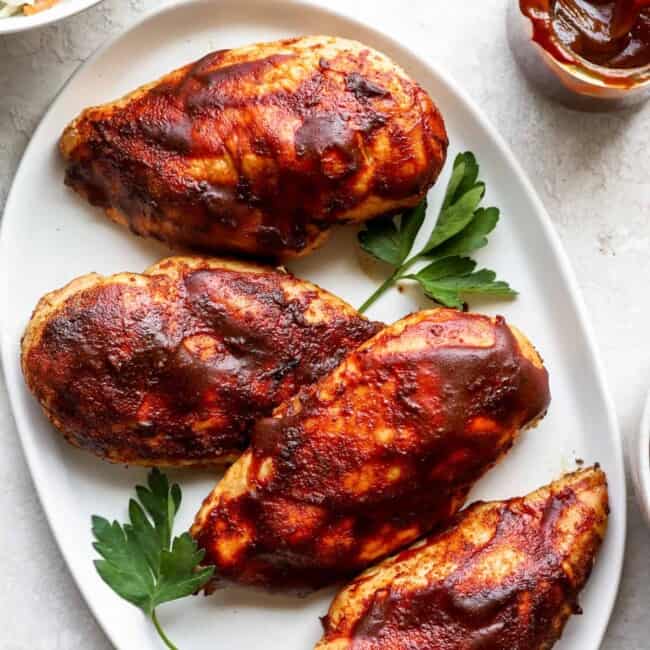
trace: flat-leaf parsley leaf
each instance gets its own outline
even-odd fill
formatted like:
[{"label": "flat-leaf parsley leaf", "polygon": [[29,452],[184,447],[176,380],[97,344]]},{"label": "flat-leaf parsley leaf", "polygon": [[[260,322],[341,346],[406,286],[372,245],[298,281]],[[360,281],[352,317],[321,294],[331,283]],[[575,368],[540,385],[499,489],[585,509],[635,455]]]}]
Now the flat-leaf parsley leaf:
[{"label": "flat-leaf parsley leaf", "polygon": [[[479,207],[485,195],[485,185],[479,178],[479,166],[473,153],[465,152],[457,155],[436,224],[419,252],[411,254],[412,248],[424,221],[427,204],[425,199],[416,207],[388,220],[381,218],[368,223],[359,234],[359,243],[365,251],[394,268],[393,272],[359,309],[363,313],[387,290],[402,278],[417,280],[427,296],[442,305],[460,309],[464,307],[463,296],[469,294],[513,296],[517,293],[505,282],[496,280],[496,273],[486,269],[475,271],[476,263],[466,256],[487,245],[488,237],[499,221],[499,210],[494,207]],[[416,263],[426,261],[430,264],[416,273],[407,272]]]},{"label": "flat-leaf parsley leaf", "polygon": [[92,530],[95,540],[93,546],[101,558],[94,561],[97,571],[106,584],[121,597],[140,608],[150,618],[164,643],[171,650],[177,650],[161,628],[156,613],[156,607],[161,604],[193,594],[206,584],[213,574],[214,566],[198,567],[204,555],[190,535],[186,532],[172,539],[173,523],[181,502],[181,490],[177,484],[170,485],[166,476],[156,468],[148,474],[148,486],[136,486],[137,499],[129,500],[129,523],[121,524],[96,515],[92,517]]}]

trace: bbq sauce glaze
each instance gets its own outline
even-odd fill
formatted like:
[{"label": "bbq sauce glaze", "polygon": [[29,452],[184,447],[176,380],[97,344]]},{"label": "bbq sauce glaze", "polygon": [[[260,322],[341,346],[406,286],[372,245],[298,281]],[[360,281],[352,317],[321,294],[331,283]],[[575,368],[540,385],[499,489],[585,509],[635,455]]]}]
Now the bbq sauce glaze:
[{"label": "bbq sauce glaze", "polygon": [[580,613],[578,597],[588,578],[605,531],[608,511],[606,475],[596,466],[572,474],[525,497],[501,502],[473,504],[423,541],[357,578],[338,595],[323,622],[325,635],[315,650],[393,650],[407,648],[446,650],[549,650],[560,637],[570,613]]},{"label": "bbq sauce glaze", "polygon": [[345,355],[379,331],[382,324],[371,322],[320,294],[318,290],[274,269],[249,271],[206,266],[187,267],[177,257],[159,263],[159,271],[176,269],[179,278],[159,274],[131,276],[129,282],[106,280],[69,296],[47,320],[38,342],[23,349],[23,367],[28,384],[50,418],[72,444],[113,462],[162,466],[219,464],[239,455],[248,446],[251,425],[298,390],[334,369]]},{"label": "bbq sauce glaze", "polygon": [[199,515],[191,532],[206,552],[206,562],[217,566],[217,576],[209,589],[224,579],[263,586],[273,590],[305,591],[346,578],[452,517],[461,507],[471,486],[510,449],[520,429],[544,415],[550,399],[547,370],[532,363],[504,320],[440,309],[416,314],[378,333],[367,345],[352,352],[335,372],[255,424],[248,459],[232,467],[221,483],[219,498],[211,496],[207,511]]},{"label": "bbq sauce glaze", "polygon": [[[533,27],[533,40],[560,62],[574,64],[589,63],[616,71],[633,69],[650,65],[650,4],[643,5],[643,0],[520,0],[520,11],[531,20]],[[602,72],[597,75],[607,82],[609,75]]]}]

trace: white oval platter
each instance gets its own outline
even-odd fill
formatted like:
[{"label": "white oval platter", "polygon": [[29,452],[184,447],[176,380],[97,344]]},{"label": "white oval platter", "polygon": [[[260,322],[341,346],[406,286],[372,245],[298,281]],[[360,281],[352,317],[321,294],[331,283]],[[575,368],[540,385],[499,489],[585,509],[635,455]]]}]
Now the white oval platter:
[{"label": "white oval platter", "polygon": [[[212,50],[302,34],[325,33],[358,39],[387,53],[410,72],[432,95],[446,119],[451,141],[450,157],[469,148],[477,154],[487,186],[487,203],[500,206],[503,219],[478,259],[520,290],[519,299],[509,302],[472,302],[473,309],[502,314],[525,331],[542,353],[550,371],[553,400],[548,416],[537,429],[526,433],[507,459],[476,486],[472,498],[501,498],[523,494],[576,467],[576,460],[601,463],[609,478],[612,514],[607,538],[582,600],[585,615],[572,617],[558,650],[598,650],[617,592],[624,549],[626,499],[621,447],[614,413],[577,285],[547,214],[508,148],[462,91],[434,65],[385,35],[349,18],[300,0],[187,0],[157,10],[106,45],[75,73],[44,117],[24,155],[6,205],[0,247],[0,317],[2,321],[2,358],[15,418],[29,466],[46,515],[68,565],[92,611],[116,647],[125,650],[156,650],[161,646],[151,626],[137,609],[118,599],[98,577],[92,564],[90,517],[94,513],[123,520],[132,487],[144,478],[143,470],[109,465],[67,446],[50,426],[23,384],[19,363],[19,338],[39,296],[86,272],[140,271],[169,252],[164,246],[134,237],[109,221],[63,186],[63,168],[55,147],[65,124],[84,107],[112,99]],[[183,649],[308,649],[320,636],[319,616],[325,614],[334,590],[325,590],[304,598],[266,594],[242,588],[226,588],[209,598],[197,597],[163,606],[159,614],[170,637]],[[324,248],[290,268],[359,306],[380,280],[377,268],[361,261],[353,228],[341,228]],[[184,488],[184,501],[177,526],[186,526],[217,477],[209,472],[171,472]],[[430,303],[409,289],[392,292],[375,305],[369,315],[389,322]],[[449,163],[429,199],[437,206],[449,175]]]}]

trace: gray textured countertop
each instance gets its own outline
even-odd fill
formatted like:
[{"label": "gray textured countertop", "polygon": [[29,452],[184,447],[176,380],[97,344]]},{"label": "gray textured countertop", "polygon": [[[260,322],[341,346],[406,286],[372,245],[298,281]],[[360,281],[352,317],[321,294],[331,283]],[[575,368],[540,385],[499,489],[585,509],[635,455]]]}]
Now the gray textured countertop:
[{"label": "gray textured countertop", "polygon": [[[638,425],[645,395],[650,383],[650,348],[648,344],[650,249],[650,104],[639,111],[608,115],[574,114],[539,97],[521,77],[505,44],[504,0],[472,0],[450,3],[439,0],[360,0],[356,2],[328,0],[328,6],[339,7],[417,47],[451,73],[477,102],[512,147],[542,197],[572,261],[592,316],[624,437],[630,436]],[[102,649],[110,647],[78,593],[47,527],[22,455],[3,384],[0,377],[0,505],[3,520],[0,529],[0,647],[6,650],[43,650]],[[5,200],[18,161],[38,120],[68,76],[103,40],[125,28],[145,11],[159,4],[158,0],[108,0],[93,9],[57,25],[23,34],[0,36],[0,208]],[[630,494],[628,544],[622,588],[603,648],[610,650],[638,650],[650,648],[650,537]]]}]

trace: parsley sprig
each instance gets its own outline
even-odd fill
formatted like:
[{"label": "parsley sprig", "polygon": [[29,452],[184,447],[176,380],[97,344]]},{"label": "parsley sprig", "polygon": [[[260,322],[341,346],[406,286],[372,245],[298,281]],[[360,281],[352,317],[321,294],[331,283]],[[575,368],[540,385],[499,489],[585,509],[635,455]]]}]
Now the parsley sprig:
[{"label": "parsley sprig", "polygon": [[140,608],[152,621],[157,631],[168,649],[177,650],[161,628],[156,613],[156,607],[161,604],[193,594],[208,582],[214,571],[214,566],[197,568],[205,554],[187,532],[172,539],[173,523],[181,502],[181,490],[178,484],[169,485],[167,477],[156,468],[148,474],[148,487],[139,485],[135,488],[138,500],[129,499],[129,522],[121,525],[116,521],[110,522],[102,517],[92,516],[92,531],[96,540],[92,545],[102,558],[94,561],[97,571],[106,584],[121,597]]},{"label": "parsley sprig", "polygon": [[[479,207],[485,195],[485,185],[479,178],[479,166],[473,153],[466,152],[458,155],[454,161],[453,170],[436,223],[425,244],[419,252],[411,254],[414,242],[424,222],[427,206],[426,199],[414,208],[388,220],[380,219],[369,222],[358,236],[361,247],[372,256],[394,267],[393,272],[358,310],[363,313],[384,293],[402,279],[411,279],[418,282],[427,296],[445,306],[460,309],[464,307],[463,295],[478,294],[501,296],[513,296],[517,293],[505,282],[496,280],[496,273],[486,269],[476,271],[476,262],[466,256],[487,245],[487,237],[495,228],[499,219],[499,210],[494,207]],[[416,273],[408,273],[413,265],[425,261],[430,263]]]}]

